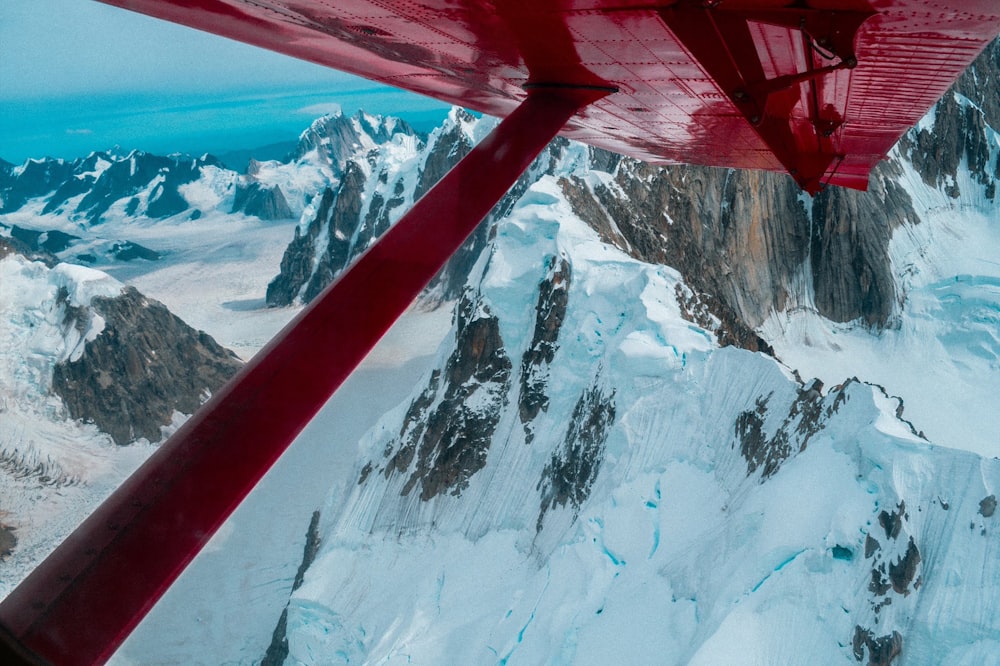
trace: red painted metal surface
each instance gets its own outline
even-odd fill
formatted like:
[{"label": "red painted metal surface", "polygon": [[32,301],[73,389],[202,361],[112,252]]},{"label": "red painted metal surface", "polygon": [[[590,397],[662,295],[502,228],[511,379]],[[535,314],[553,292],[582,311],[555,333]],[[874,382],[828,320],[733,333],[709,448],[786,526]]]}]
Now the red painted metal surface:
[{"label": "red painted metal surface", "polygon": [[[621,90],[573,117],[562,135],[651,162],[699,164],[790,171],[810,191],[826,182],[865,189],[869,172],[905,131],[921,117],[1000,29],[1000,3],[988,0],[557,0],[100,0],[257,45],[501,117],[508,115],[524,97],[523,84],[535,82],[617,86]],[[848,57],[856,58],[858,65],[838,67]]]},{"label": "red painted metal surface", "polygon": [[423,198],[346,272],[254,357],[248,366],[175,434],[0,605],[0,626],[30,650],[53,664],[90,664],[107,659],[132,629],[339,386],[540,151],[579,108],[609,93],[605,90],[541,89],[532,90],[524,102]]}]

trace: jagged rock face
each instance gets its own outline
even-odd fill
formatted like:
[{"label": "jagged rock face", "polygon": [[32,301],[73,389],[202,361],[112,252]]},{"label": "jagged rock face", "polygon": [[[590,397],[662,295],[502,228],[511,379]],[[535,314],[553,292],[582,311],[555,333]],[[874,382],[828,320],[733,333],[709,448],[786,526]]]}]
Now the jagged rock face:
[{"label": "jagged rock face", "polygon": [[468,136],[463,130],[462,125],[475,121],[465,110],[458,110],[456,114],[456,122],[450,127],[445,129],[435,143],[434,148],[428,156],[421,168],[413,199],[417,200],[444,176],[459,161],[470,152],[473,146]]},{"label": "jagged rock face", "polygon": [[[327,286],[349,263],[390,227],[409,205],[438,180],[471,149],[471,141],[461,126],[475,120],[464,112],[456,112],[456,123],[433,139],[426,156],[418,154],[423,148],[422,142],[412,141],[402,169],[398,162],[382,162],[372,154],[346,159],[337,188],[323,191],[304,231],[298,229],[282,260],[281,271],[268,287],[267,304],[272,307],[288,305],[297,300],[308,302]],[[451,261],[452,270],[442,273],[459,272],[461,277],[447,281],[449,296],[456,296],[484,242],[484,233],[478,230]],[[346,119],[332,118],[337,133],[356,131]],[[397,134],[415,136],[404,123],[403,130],[391,134],[384,128],[374,136],[388,140]],[[420,161],[415,183],[409,170],[414,161]],[[312,146],[316,141],[310,140],[307,145]]]},{"label": "jagged rock face", "polygon": [[557,341],[566,312],[571,281],[571,268],[567,259],[554,257],[549,258],[547,275],[540,284],[533,338],[522,359],[518,403],[520,420],[525,431],[526,442],[530,444],[534,437],[533,424],[539,413],[548,409],[549,399],[547,394],[549,378],[549,367],[553,361],[557,347]]},{"label": "jagged rock face", "polygon": [[776,430],[768,435],[765,423],[769,410],[768,404],[771,396],[761,396],[756,401],[754,409],[741,412],[735,421],[735,434],[741,455],[747,460],[749,475],[761,469],[761,482],[777,472],[782,462],[795,452],[804,450],[810,438],[822,429],[824,421],[836,413],[839,402],[838,396],[843,396],[843,387],[838,388],[835,394],[827,402],[822,395],[822,383],[816,380],[809,386],[799,389],[799,397],[788,407],[788,412]]},{"label": "jagged rock face", "polygon": [[[295,236],[282,257],[279,274],[268,285],[265,302],[271,307],[288,305],[299,299],[308,303],[348,264],[352,256],[350,251],[361,211],[365,177],[362,168],[354,162],[348,162],[336,192],[328,188],[321,193],[314,214],[303,235],[296,226]],[[319,263],[313,261],[318,253]],[[325,238],[326,247],[320,246]]]},{"label": "jagged rock face", "polygon": [[990,44],[935,107],[933,123],[908,132],[899,143],[900,153],[911,162],[927,185],[941,188],[953,198],[957,198],[963,193],[957,180],[959,169],[965,167],[976,182],[986,188],[985,195],[991,201],[996,195],[996,182],[1000,177],[1000,164],[992,164],[990,158],[990,141],[984,129],[1000,127],[1000,103],[996,96],[997,84],[1000,79],[1000,42],[996,41]]},{"label": "jagged rock face", "polygon": [[537,488],[541,494],[541,505],[535,531],[541,532],[546,512],[559,506],[571,508],[575,517],[588,498],[604,459],[605,447],[609,431],[615,420],[616,412],[613,389],[607,395],[598,385],[585,389],[575,405],[563,443],[551,456],[549,463],[544,468]]},{"label": "jagged rock face", "polygon": [[253,181],[241,182],[237,184],[231,212],[255,216],[262,220],[273,220],[290,219],[294,216],[282,191],[278,186],[269,186]]},{"label": "jagged rock face", "polygon": [[316,120],[300,137],[296,148],[289,157],[289,161],[301,160],[314,151],[319,162],[325,164],[335,176],[340,176],[347,161],[356,155],[360,150],[364,151],[389,141],[396,135],[416,136],[416,132],[403,120],[368,115],[360,111],[351,117],[338,113],[331,114]]},{"label": "jagged rock face", "polygon": [[241,362],[207,335],[188,326],[159,303],[145,298],[135,288],[127,287],[118,298],[94,297],[88,309],[66,305],[65,325],[85,329],[96,314],[104,319],[104,328],[96,338],[86,343],[81,357],[55,365],[51,390],[61,397],[73,418],[92,421],[121,446],[143,437],[155,443],[162,438],[161,427],[170,423],[175,412],[191,414],[242,366]]},{"label": "jagged rock face", "polygon": [[[292,587],[293,592],[301,586],[304,580],[305,573],[314,560],[320,546],[319,521],[321,515],[320,511],[313,511],[307,531],[302,560],[297,571]],[[280,666],[285,663],[288,653],[287,622],[288,609],[286,605],[275,628],[271,642],[259,666]]]},{"label": "jagged rock face", "polygon": [[615,162],[595,153],[593,164],[615,163],[615,187],[601,185],[586,187],[580,180],[563,184],[576,212],[607,239],[641,260],[670,265],[680,270],[697,297],[721,323],[716,330],[720,342],[766,352],[767,344],[752,332],[772,312],[794,307],[813,295],[819,312],[833,321],[864,320],[869,326],[880,327],[889,323],[897,297],[888,257],[888,243],[894,229],[905,222],[920,222],[906,193],[892,178],[900,173],[885,164],[876,170],[869,193],[830,188],[813,199],[803,196],[788,177],[764,172],[745,172],[689,166],[655,167],[624,158]]},{"label": "jagged rock face", "polygon": [[852,643],[854,656],[859,663],[867,657],[869,666],[888,666],[903,650],[905,645],[903,635],[896,631],[878,637],[880,612],[896,599],[904,598],[920,589],[921,579],[918,575],[921,562],[921,556],[912,536],[905,501],[901,500],[893,511],[882,510],[877,517],[881,530],[874,529],[865,536],[864,562],[870,563],[870,581],[868,587],[874,626],[866,628],[856,624]]},{"label": "jagged rock face", "polygon": [[589,187],[578,181],[565,184],[564,189],[575,190],[570,197],[575,212],[617,245],[639,260],[670,265],[681,271],[690,287],[703,296],[713,315],[730,324],[722,328],[721,336],[745,341],[752,350],[766,347],[749,329],[760,324],[770,311],[786,308],[808,254],[809,219],[798,190],[789,178],[765,172],[743,172],[701,167],[658,167],[625,158],[615,161],[597,151],[592,151],[592,164],[615,164],[613,187],[601,184]]},{"label": "jagged rock face", "polygon": [[873,328],[885,327],[897,309],[897,295],[888,248],[893,232],[904,223],[917,224],[920,220],[907,193],[896,181],[901,172],[897,165],[882,163],[873,171],[869,191],[865,193],[839,188],[829,188],[813,199],[812,250],[810,255],[815,303],[820,313],[835,322],[845,322],[860,318]]},{"label": "jagged rock face", "polygon": [[410,473],[401,491],[406,496],[419,485],[421,501],[427,501],[442,493],[460,494],[468,485],[469,479],[483,468],[499,421],[507,402],[512,364],[504,349],[498,322],[487,305],[468,292],[456,308],[456,346],[443,371],[432,374],[429,385],[409,407],[397,444],[390,444],[386,452],[388,460],[382,472],[387,478],[394,473]]},{"label": "jagged rock face", "polygon": [[978,107],[983,110],[985,122],[992,127],[1000,126],[1000,100],[996,93],[997,88],[1000,81],[1000,40],[993,40],[954,85],[954,91],[975,102]]}]

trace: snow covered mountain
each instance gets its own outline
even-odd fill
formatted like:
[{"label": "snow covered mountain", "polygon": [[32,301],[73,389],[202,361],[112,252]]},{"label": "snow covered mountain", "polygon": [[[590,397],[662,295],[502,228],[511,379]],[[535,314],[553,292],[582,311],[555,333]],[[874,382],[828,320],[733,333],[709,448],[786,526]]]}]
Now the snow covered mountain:
[{"label": "snow covered mountain", "polygon": [[[350,119],[338,114],[317,119],[302,135],[298,150],[285,161],[255,162],[244,176],[227,169],[213,157],[157,156],[136,151],[95,153],[78,160],[31,159],[19,166],[0,163],[0,547],[0,594],[8,591],[147,456],[154,447],[239,369],[241,361],[209,335],[188,325],[170,310],[176,309],[200,328],[210,328],[224,343],[249,357],[292,315],[291,311],[265,317],[253,316],[268,274],[277,268],[277,257],[263,261],[264,283],[240,272],[243,267],[260,274],[260,259],[318,190],[338,181],[344,155],[364,154],[395,133],[413,133],[403,122],[360,114]],[[143,294],[154,292],[169,302],[170,308]],[[259,299],[238,299],[259,289]]]},{"label": "snow covered mountain", "polygon": [[397,135],[416,136],[404,121],[359,113],[350,118],[338,113],[319,118],[301,135],[296,149],[283,161],[250,162],[243,174],[228,168],[211,155],[194,158],[181,154],[159,156],[139,151],[124,153],[117,150],[94,153],[76,160],[32,159],[16,166],[0,160],[0,229],[35,249],[58,253],[60,257],[86,263],[97,263],[105,256],[121,260],[159,258],[159,251],[120,239],[106,239],[100,247],[92,239],[103,236],[101,227],[116,227],[115,222],[147,222],[186,217],[195,221],[204,215],[241,213],[264,220],[298,219],[314,195],[323,188],[338,184],[347,159],[365,154]]},{"label": "snow covered mountain", "polygon": [[[438,279],[405,326],[440,304],[452,310],[450,329],[432,357],[415,348],[433,336],[404,333],[391,364],[359,372],[353,403],[334,400],[121,649],[116,663],[335,663],[1000,664],[1000,573],[996,499],[1000,476],[1000,267],[998,48],[995,44],[875,172],[868,195],[832,189],[808,198],[783,176],[691,167],[654,167],[558,139],[552,143]],[[313,297],[494,124],[457,110],[429,138],[391,119],[335,114],[312,125],[288,161],[252,163],[243,176],[211,163],[175,168],[198,175],[174,188],[185,208],[161,220],[148,211],[182,177],[161,173],[115,198],[97,219],[78,193],[45,213],[56,189],[30,185],[65,166],[40,162],[1,169],[4,207],[5,234],[60,245],[59,257],[93,253],[96,265],[150,293],[247,355],[262,344],[260,333]],[[159,262],[124,262],[88,248],[103,240],[130,238],[163,254]],[[293,219],[264,221],[235,201],[279,211],[278,191]],[[59,328],[65,349],[97,328]],[[96,162],[62,179],[101,179]],[[80,267],[55,268],[42,281],[51,286]],[[276,238],[292,241],[279,260]],[[95,451],[67,469],[86,469]]]},{"label": "snow covered mountain", "polygon": [[100,271],[28,252],[20,243],[0,237],[0,417],[0,506],[10,541],[3,549],[3,591],[8,591],[152,451],[151,444],[157,444],[238,371],[242,363],[203,332],[192,329],[162,305]]},{"label": "snow covered mountain", "polygon": [[[266,299],[269,306],[282,306],[308,302],[313,298],[395,221],[455,163],[467,154],[475,143],[489,132],[489,122],[477,123],[467,112],[455,109],[451,114],[445,126],[435,131],[426,143],[410,131],[398,131],[402,126],[393,125],[391,135],[388,126],[381,132],[366,134],[386,139],[380,149],[342,158],[339,181],[322,192],[305,211],[282,260],[279,275],[269,284]],[[485,239],[482,233],[477,233],[452,262],[451,266],[463,266],[482,249]],[[331,134],[330,129],[320,133],[314,128],[302,136],[299,153],[309,154],[305,151],[317,142],[314,136]],[[464,274],[446,284],[464,282]]]},{"label": "snow covered mountain", "polygon": [[[810,199],[780,176],[707,169],[654,167],[557,140],[485,226],[485,243],[458,294],[450,332],[420,385],[360,440],[352,475],[335,481],[319,516],[310,523],[307,556],[268,653],[268,663],[761,663],[1000,664],[996,605],[1000,592],[995,510],[1000,471],[1000,419],[998,415],[1000,205],[996,202],[1000,147],[995,89],[1000,51],[995,44],[874,174],[869,194],[832,189]],[[306,300],[336,274],[383,220],[406,201],[442,137],[460,129],[468,137],[481,132],[475,122],[457,114],[423,146],[399,144],[362,165],[297,236],[281,267],[326,265],[324,278],[300,269],[286,295]]]}]

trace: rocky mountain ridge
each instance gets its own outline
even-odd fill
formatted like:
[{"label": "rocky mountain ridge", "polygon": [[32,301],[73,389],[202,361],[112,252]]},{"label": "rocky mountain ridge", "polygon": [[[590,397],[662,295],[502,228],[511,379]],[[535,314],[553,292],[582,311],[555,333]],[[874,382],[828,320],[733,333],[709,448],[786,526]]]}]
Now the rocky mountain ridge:
[{"label": "rocky mountain ridge", "polygon": [[[425,142],[410,131],[397,131],[389,136],[386,130],[374,136],[386,136],[389,142],[380,150],[373,149],[365,153],[359,152],[344,160],[340,179],[336,186],[325,188],[306,212],[281,262],[280,272],[269,285],[266,300],[268,305],[274,307],[310,301],[381,234],[456,162],[469,152],[476,139],[474,132],[475,118],[456,108],[442,128],[434,132]],[[477,234],[450,263],[459,271],[483,244],[482,234]],[[333,131],[324,126],[322,132],[310,132],[305,135],[299,152],[313,149],[318,140],[315,136],[326,136]],[[464,282],[463,275],[446,282],[451,284]],[[392,128],[406,130],[408,126],[400,125]],[[337,123],[336,128],[342,132],[343,125]]]},{"label": "rocky mountain ridge", "polygon": [[[808,307],[832,323],[852,322],[876,335],[899,324],[907,300],[892,246],[894,237],[932,222],[926,203],[945,197],[964,207],[993,211],[1000,151],[988,101],[952,91],[874,173],[868,194],[832,189],[807,198],[783,176],[686,167],[654,167],[558,140],[544,152],[503,209],[484,224],[487,240],[456,299],[451,333],[423,384],[364,437],[358,448],[354,483],[332,489],[319,528],[320,547],[288,604],[281,627],[289,660],[336,654],[346,663],[403,656],[419,661],[606,663],[611,660],[709,664],[817,658],[846,663],[994,663],[996,626],[988,602],[1000,593],[1000,569],[992,556],[994,489],[1000,482],[997,460],[931,445],[884,388],[850,378],[827,389],[752,351],[769,349],[757,330],[772,313]],[[353,206],[332,226],[317,217],[313,238],[350,237],[366,217]],[[993,45],[955,89],[970,91],[969,79],[996,80],[997,46]],[[351,193],[401,181],[359,168]],[[309,243],[296,259],[303,265],[326,260],[323,244]],[[974,577],[975,599],[964,597],[958,570]],[[649,616],[662,631],[635,633]],[[344,194],[329,193],[330,211]]]},{"label": "rocky mountain ridge", "polygon": [[[92,263],[98,260],[91,248],[74,253],[73,248],[87,246],[90,239],[101,234],[101,226],[112,219],[120,223],[147,223],[170,219],[196,220],[205,215],[248,215],[267,221],[298,219],[318,189],[339,184],[347,160],[371,151],[395,136],[417,136],[404,121],[361,113],[350,117],[337,113],[318,118],[301,135],[295,149],[283,160],[251,161],[244,173],[235,172],[210,154],[195,158],[180,154],[161,156],[139,151],[124,153],[118,150],[97,152],[76,160],[30,159],[18,166],[0,160],[0,234],[15,237],[35,250],[49,251],[72,261]],[[126,261],[136,258],[155,260],[160,255],[156,248],[146,248],[131,240],[115,239],[103,250],[109,259]]]},{"label": "rocky mountain ridge", "polygon": [[17,239],[0,237],[0,406],[0,528],[1,591],[5,593],[45,557],[107,495],[197,408],[239,370],[243,363],[205,333],[188,326],[162,304],[92,268],[59,261],[53,254],[33,249]]},{"label": "rocky mountain ridge", "polygon": [[[2,392],[17,403],[32,399],[26,392],[50,393],[59,398],[69,418],[93,423],[119,445],[126,445],[140,438],[157,443],[178,414],[190,415],[243,365],[241,361],[202,331],[193,330],[161,304],[95,270],[57,263],[53,256],[23,255],[17,246],[0,237],[0,261],[4,261],[5,287],[10,290],[2,299],[3,329],[13,354],[36,358],[38,373],[27,386],[13,373],[4,372]],[[42,300],[26,313],[19,311],[14,288],[42,294]],[[47,266],[38,265],[38,259],[47,260]]]},{"label": "rocky mountain ridge", "polygon": [[[685,166],[655,166],[592,148],[585,161],[560,183],[576,214],[600,232],[603,238],[636,258],[676,267],[719,323],[719,338],[749,349],[768,349],[767,343],[753,332],[772,312],[807,307],[836,322],[859,320],[876,330],[894,324],[902,299],[889,268],[889,243],[896,228],[921,222],[907,191],[898,184],[905,168],[915,168],[929,187],[942,187],[952,199],[961,196],[955,178],[960,167],[972,176],[986,199],[993,201],[1000,173],[990,141],[1000,117],[989,83],[1000,74],[1000,44],[993,43],[939,103],[927,121],[905,135],[894,153],[873,171],[868,193],[830,187],[814,197],[805,196],[788,178],[780,174]],[[470,150],[469,138],[454,134],[460,125],[454,118],[425,146],[415,145],[421,182],[411,196],[400,177],[400,165],[351,163],[349,178],[323,195],[323,204],[289,247],[267,301],[272,306],[310,300],[386,227],[388,211],[401,210]],[[566,143],[557,139],[481,226],[474,248],[481,248],[489,229],[533,181],[550,171]],[[447,298],[458,298],[464,271],[451,278]]]}]

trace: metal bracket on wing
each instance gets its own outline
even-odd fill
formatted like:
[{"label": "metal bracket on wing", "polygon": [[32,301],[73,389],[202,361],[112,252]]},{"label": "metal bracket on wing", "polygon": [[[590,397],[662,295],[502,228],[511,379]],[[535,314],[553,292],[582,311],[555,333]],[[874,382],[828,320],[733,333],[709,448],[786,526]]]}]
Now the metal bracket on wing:
[{"label": "metal bracket on wing", "polygon": [[[803,189],[813,193],[819,190],[834,160],[843,158],[836,146],[835,134],[845,121],[844,110],[828,104],[821,105],[818,88],[829,74],[858,66],[858,59],[854,47],[856,35],[862,24],[876,13],[864,0],[844,0],[842,9],[817,9],[800,0],[777,8],[773,3],[727,3],[723,1],[681,0],[658,11],[663,21],[695,59],[717,83]],[[800,31],[806,55],[806,70],[790,74],[768,77],[751,30],[751,23],[765,24]],[[814,137],[804,137],[792,127],[792,113],[802,98],[801,85],[809,85],[807,116],[812,124]],[[822,60],[837,61],[822,67],[814,66],[813,52]]]}]

